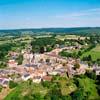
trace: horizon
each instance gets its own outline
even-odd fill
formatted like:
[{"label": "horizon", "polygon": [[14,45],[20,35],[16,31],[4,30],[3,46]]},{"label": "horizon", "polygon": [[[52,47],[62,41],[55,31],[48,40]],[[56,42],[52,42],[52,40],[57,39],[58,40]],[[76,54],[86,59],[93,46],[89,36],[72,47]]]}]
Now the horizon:
[{"label": "horizon", "polygon": [[22,29],[28,29],[53,28],[65,28],[90,27],[100,27],[100,1],[98,0],[61,0],[52,0],[54,1],[48,0],[2,0],[4,1],[0,1],[0,30],[5,30]]},{"label": "horizon", "polygon": [[37,29],[35,30],[44,29],[73,29],[71,28],[75,29],[80,28],[86,29],[84,28],[100,28],[100,27],[96,26],[98,27],[91,27],[85,26],[87,27],[47,27],[41,28],[43,27],[39,28],[40,27],[34,28],[14,28],[4,29],[0,29],[0,31],[6,31],[19,30],[34,30]]}]

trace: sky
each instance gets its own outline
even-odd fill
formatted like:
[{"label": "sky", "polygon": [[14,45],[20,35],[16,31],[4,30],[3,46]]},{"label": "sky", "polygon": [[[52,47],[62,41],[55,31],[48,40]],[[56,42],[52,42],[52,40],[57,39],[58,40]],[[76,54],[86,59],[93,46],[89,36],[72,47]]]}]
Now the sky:
[{"label": "sky", "polygon": [[0,29],[13,29],[30,28],[41,28],[66,27],[100,27],[100,0],[0,0]]}]

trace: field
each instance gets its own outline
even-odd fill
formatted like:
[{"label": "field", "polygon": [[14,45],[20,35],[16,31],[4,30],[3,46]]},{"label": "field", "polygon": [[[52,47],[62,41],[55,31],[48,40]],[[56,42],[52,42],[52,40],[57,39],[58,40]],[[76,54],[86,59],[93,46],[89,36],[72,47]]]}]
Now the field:
[{"label": "field", "polygon": [[41,38],[52,37],[52,35],[40,35],[36,36],[36,38]]},{"label": "field", "polygon": [[91,55],[91,56],[94,61],[98,59],[100,59],[100,45],[97,45],[97,46],[88,52],[84,53],[81,57],[81,58],[86,56]]},{"label": "field", "polygon": [[84,38],[86,37],[82,37],[77,35],[68,35],[60,36],[62,35],[57,35],[56,38],[60,40],[68,39],[71,40],[69,39],[78,40],[80,38],[82,40],[86,39]]}]

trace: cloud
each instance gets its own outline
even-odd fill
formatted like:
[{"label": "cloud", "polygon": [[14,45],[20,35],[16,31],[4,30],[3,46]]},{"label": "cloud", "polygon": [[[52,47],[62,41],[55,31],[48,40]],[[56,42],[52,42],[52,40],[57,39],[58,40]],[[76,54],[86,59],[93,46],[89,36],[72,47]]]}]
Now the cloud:
[{"label": "cloud", "polygon": [[56,25],[54,26],[59,25],[57,26],[62,26],[66,27],[64,26],[69,27],[82,27],[86,26],[84,27],[88,26],[95,27],[96,26],[100,26],[100,8],[92,8],[94,9],[89,9],[76,12],[65,14],[61,15],[57,15],[53,16],[53,18],[52,19],[56,21]]},{"label": "cloud", "polygon": [[100,15],[100,8],[92,8],[94,9],[89,9],[77,12],[75,12],[63,15],[56,15],[52,17],[59,18],[65,18],[63,19],[68,18],[70,18],[81,17],[95,15]]}]

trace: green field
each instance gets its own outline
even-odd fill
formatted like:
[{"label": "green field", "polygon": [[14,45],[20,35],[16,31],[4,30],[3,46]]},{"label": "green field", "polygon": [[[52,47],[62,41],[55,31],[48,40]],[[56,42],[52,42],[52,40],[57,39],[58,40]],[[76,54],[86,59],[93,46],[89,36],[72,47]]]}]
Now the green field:
[{"label": "green field", "polygon": [[91,56],[94,61],[98,59],[100,59],[100,45],[97,45],[97,46],[88,52],[84,53],[81,57],[82,58],[86,56],[91,55]]},{"label": "green field", "polygon": [[86,39],[84,38],[86,37],[82,37],[77,35],[68,35],[60,36],[62,35],[57,35],[56,38],[60,40],[68,39],[71,40],[69,39],[78,40],[80,38],[82,40]]}]

